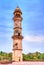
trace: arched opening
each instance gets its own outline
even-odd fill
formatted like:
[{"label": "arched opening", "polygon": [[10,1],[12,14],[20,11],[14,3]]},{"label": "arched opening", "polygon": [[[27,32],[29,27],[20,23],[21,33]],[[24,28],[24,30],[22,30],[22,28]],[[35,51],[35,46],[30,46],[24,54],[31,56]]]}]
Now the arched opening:
[{"label": "arched opening", "polygon": [[20,62],[20,58],[19,56],[19,60]]},{"label": "arched opening", "polygon": [[20,36],[20,33],[18,33],[18,36]]}]

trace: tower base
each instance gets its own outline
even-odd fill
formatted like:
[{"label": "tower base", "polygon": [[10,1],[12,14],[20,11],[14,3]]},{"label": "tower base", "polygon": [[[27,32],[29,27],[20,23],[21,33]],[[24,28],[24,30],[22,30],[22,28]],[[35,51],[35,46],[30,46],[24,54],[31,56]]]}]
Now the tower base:
[{"label": "tower base", "polygon": [[23,61],[22,55],[22,51],[20,50],[15,50],[14,52],[13,50],[12,61],[18,62]]}]

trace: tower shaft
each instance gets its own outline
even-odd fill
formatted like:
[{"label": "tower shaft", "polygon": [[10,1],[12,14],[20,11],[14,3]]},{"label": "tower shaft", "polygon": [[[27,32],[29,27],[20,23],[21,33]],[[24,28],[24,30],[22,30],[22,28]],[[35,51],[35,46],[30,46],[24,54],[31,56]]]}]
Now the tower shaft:
[{"label": "tower shaft", "polygon": [[12,37],[13,39],[13,49],[12,60],[15,61],[22,61],[23,60],[22,55],[22,38],[23,40],[22,31],[22,19],[21,15],[22,13],[20,9],[20,8],[17,7],[14,12],[14,18],[13,16],[14,24],[14,33]]}]

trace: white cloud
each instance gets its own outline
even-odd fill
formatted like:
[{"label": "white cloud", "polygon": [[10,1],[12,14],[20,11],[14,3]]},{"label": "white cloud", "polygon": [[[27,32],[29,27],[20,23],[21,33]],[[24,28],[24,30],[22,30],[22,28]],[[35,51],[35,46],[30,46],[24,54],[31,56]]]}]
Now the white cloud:
[{"label": "white cloud", "polygon": [[25,41],[32,42],[40,42],[38,43],[44,42],[44,36],[34,36],[26,35],[24,38]]}]

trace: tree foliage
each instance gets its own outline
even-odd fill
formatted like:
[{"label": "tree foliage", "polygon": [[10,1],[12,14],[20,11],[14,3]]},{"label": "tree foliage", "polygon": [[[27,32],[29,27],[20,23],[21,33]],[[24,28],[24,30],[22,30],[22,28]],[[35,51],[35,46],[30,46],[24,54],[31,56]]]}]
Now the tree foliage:
[{"label": "tree foliage", "polygon": [[[36,52],[34,53],[22,54],[23,56],[23,61],[27,61],[34,60],[44,60],[44,53]],[[7,53],[0,51],[0,61],[7,60],[8,61],[12,61],[12,53]]]},{"label": "tree foliage", "polygon": [[34,53],[23,54],[23,59],[24,61],[35,60],[42,60],[43,62],[44,58],[44,53],[36,52]]},{"label": "tree foliage", "polygon": [[12,53],[6,53],[1,51],[0,54],[0,61],[6,60],[7,61],[12,61]]}]

